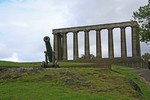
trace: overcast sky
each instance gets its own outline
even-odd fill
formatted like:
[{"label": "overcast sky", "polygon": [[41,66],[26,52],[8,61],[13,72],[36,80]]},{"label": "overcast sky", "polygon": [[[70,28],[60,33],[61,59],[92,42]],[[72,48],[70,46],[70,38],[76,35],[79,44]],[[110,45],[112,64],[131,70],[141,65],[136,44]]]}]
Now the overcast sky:
[{"label": "overcast sky", "polygon": [[[139,7],[147,4],[148,0],[0,0],[0,60],[21,61],[44,61],[44,55],[45,45],[43,41],[43,36],[50,36],[51,40],[51,44],[53,45],[53,40],[52,29],[69,27],[78,26],[83,26],[90,25],[107,23],[116,22],[130,21],[132,19],[133,11],[137,11]],[[95,34],[90,33],[90,38],[91,50],[90,48],[91,53],[95,54]],[[68,34],[68,46],[68,50],[69,58],[72,58],[72,43],[69,39],[72,39],[72,35]],[[141,50],[142,54],[146,52],[150,52],[150,45],[146,45],[143,43],[141,43]],[[84,50],[83,39],[79,39],[79,55],[83,54]],[[120,56],[120,50],[118,55],[118,49],[120,49],[120,46],[117,46],[118,41],[121,41],[118,39],[114,40],[115,44],[115,56]],[[107,35],[104,34],[106,30],[103,30],[102,34],[103,38],[102,47],[107,43]],[[103,57],[108,57],[108,47],[102,49]],[[83,37],[82,31],[78,36]],[[131,55],[130,48],[128,51],[128,55]],[[129,48],[131,47],[130,42],[127,44]],[[117,31],[118,31],[116,28],[116,37],[118,36]],[[127,36],[130,37],[130,35]]]}]

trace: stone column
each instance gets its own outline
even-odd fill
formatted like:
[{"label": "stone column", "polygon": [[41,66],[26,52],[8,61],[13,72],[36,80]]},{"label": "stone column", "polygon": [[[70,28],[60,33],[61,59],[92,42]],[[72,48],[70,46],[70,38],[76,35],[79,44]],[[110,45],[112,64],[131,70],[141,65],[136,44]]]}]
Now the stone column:
[{"label": "stone column", "polygon": [[67,60],[67,33],[63,33],[63,60]]},{"label": "stone column", "polygon": [[100,30],[96,30],[96,57],[98,58],[102,58],[101,53],[101,35]]},{"label": "stone column", "polygon": [[114,53],[113,40],[113,30],[112,32],[113,28],[109,28],[108,31],[108,43],[109,49],[108,47],[109,50],[108,55],[109,53],[109,57],[110,59],[114,58]]},{"label": "stone column", "polygon": [[54,34],[54,47],[55,55],[55,59],[58,60],[58,35],[56,34]]},{"label": "stone column", "polygon": [[127,53],[126,44],[126,38],[125,27],[121,27],[121,57],[123,57],[123,58],[127,57]]},{"label": "stone column", "polygon": [[132,57],[137,57],[138,56],[138,52],[137,41],[138,43],[137,39],[136,26],[132,26],[131,28],[132,32]]},{"label": "stone column", "polygon": [[139,31],[135,31],[137,32],[137,47],[138,51],[137,52],[139,53],[137,53],[140,58],[141,56],[141,55],[140,42],[138,32]]},{"label": "stone column", "polygon": [[90,57],[90,53],[89,40],[89,31],[85,31],[85,58],[89,59]]},{"label": "stone column", "polygon": [[62,37],[60,33],[58,36],[58,60],[62,60]]},{"label": "stone column", "polygon": [[74,60],[77,60],[78,58],[78,32],[76,31],[77,32],[73,32],[73,54]]}]

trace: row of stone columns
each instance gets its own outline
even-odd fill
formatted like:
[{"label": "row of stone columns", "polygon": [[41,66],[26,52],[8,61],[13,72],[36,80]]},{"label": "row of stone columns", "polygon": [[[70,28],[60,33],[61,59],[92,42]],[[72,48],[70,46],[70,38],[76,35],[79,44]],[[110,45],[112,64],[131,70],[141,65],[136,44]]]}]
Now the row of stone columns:
[{"label": "row of stone columns", "polygon": [[[68,57],[67,52],[67,32],[63,32],[65,33],[60,33],[54,34],[54,43],[55,55],[56,59],[61,60],[67,60]],[[132,57],[140,56],[140,46],[137,40],[138,40],[137,37],[138,39],[136,32],[137,34],[136,30],[136,26],[132,26],[131,28],[132,40]],[[114,52],[113,35],[113,28],[108,28],[108,55],[110,59],[113,59],[114,57]],[[121,31],[121,57],[123,58],[127,57],[126,40],[126,35],[125,28],[127,27],[120,27]],[[101,29],[96,29],[96,57],[98,58],[102,58],[101,41]],[[75,31],[73,31],[73,59],[75,60],[79,58],[78,45],[78,33],[79,31],[77,30]],[[84,45],[85,47],[84,46],[85,52],[85,58],[89,59],[90,57],[90,52],[89,35],[89,31],[91,30],[86,30],[88,31],[84,31],[84,36],[85,34],[84,38],[85,38]]]}]

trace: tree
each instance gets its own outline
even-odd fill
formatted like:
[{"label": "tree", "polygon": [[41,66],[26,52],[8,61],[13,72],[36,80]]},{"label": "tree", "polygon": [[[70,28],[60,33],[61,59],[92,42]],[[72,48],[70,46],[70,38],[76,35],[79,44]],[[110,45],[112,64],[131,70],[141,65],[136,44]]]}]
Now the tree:
[{"label": "tree", "polygon": [[150,53],[144,53],[146,54],[142,55],[143,60],[146,62],[148,61],[149,58],[150,60]]},{"label": "tree", "polygon": [[148,0],[148,4],[144,6],[142,6],[137,10],[139,11],[133,12],[133,15],[134,19],[138,21],[139,25],[140,25],[139,30],[140,41],[147,43],[150,42],[150,0]]}]

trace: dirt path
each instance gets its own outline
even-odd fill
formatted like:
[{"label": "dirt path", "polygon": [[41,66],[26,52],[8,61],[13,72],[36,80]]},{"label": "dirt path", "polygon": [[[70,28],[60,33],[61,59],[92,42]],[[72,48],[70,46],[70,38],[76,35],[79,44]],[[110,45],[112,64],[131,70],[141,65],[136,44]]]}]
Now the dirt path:
[{"label": "dirt path", "polygon": [[146,70],[138,70],[132,71],[136,73],[146,81],[146,84],[147,82],[150,87],[150,70],[148,69],[144,69]]}]

